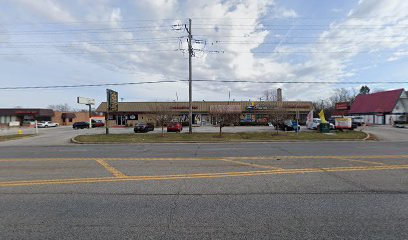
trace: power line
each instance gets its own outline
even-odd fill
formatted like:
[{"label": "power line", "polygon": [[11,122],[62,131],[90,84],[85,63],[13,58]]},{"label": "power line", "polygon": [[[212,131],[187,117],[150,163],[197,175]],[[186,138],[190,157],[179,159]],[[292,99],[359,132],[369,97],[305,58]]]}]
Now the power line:
[{"label": "power line", "polygon": [[[378,84],[408,84],[408,81],[379,81],[375,82],[365,81],[341,82],[331,81],[261,81],[239,80],[220,80],[200,79],[196,79],[195,82],[202,82],[225,83],[240,83],[263,84],[333,84],[344,85],[342,84],[350,85],[371,84],[369,85]],[[150,84],[175,83],[182,82],[187,82],[190,80],[163,80],[159,81],[150,81],[136,82],[114,83],[86,84],[74,85],[59,85],[37,86],[29,86],[7,87],[0,87],[0,90],[21,90],[44,89],[53,89],[76,88],[94,87],[117,86],[135,85]]]}]

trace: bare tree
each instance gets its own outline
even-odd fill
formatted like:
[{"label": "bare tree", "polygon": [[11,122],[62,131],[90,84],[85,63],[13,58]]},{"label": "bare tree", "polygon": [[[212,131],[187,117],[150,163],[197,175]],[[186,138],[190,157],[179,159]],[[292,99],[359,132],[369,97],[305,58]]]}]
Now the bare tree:
[{"label": "bare tree", "polygon": [[349,90],[344,88],[340,88],[334,90],[335,93],[327,99],[316,101],[313,102],[314,110],[315,110],[315,114],[318,114],[321,110],[325,110],[324,111],[326,118],[332,116],[332,114],[335,110],[336,103],[343,102],[348,102],[352,104],[358,93],[353,89],[354,90]]},{"label": "bare tree", "polygon": [[286,119],[287,120],[289,116],[289,112],[288,114],[287,109],[284,108],[283,102],[269,102],[267,105],[267,110],[268,108],[267,114],[269,121],[275,126],[276,132],[278,135],[279,133],[279,126],[283,126]]},{"label": "bare tree", "polygon": [[210,114],[215,118],[217,123],[219,127],[219,135],[221,138],[222,134],[222,128],[229,125],[233,124],[237,124],[239,122],[241,111],[240,105],[212,105],[214,106],[210,106]]},{"label": "bare tree", "polygon": [[50,105],[47,107],[55,111],[68,112],[72,110],[72,108],[71,108],[67,103],[63,104]]},{"label": "bare tree", "polygon": [[151,112],[152,112],[156,121],[156,125],[160,126],[162,130],[162,136],[164,136],[164,126],[173,119],[174,115],[174,111],[167,106],[159,103],[155,103],[151,108]]}]

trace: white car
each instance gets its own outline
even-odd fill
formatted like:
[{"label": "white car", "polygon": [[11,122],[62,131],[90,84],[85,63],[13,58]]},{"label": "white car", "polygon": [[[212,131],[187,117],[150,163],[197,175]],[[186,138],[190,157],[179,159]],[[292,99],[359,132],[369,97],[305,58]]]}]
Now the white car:
[{"label": "white car", "polygon": [[49,121],[42,121],[37,123],[37,127],[42,128],[54,127],[58,127],[59,125],[58,123],[54,123]]},{"label": "white car", "polygon": [[[314,130],[318,129],[321,122],[321,119],[319,118],[313,118],[313,120],[306,123],[307,128],[310,129]],[[330,125],[330,129],[335,129],[335,125],[331,123],[329,123]]]},{"label": "white car", "polygon": [[319,118],[313,118],[313,120],[312,121],[308,121],[307,120],[306,125],[308,129],[313,129],[313,130],[317,129],[318,125],[321,123],[321,119]]}]

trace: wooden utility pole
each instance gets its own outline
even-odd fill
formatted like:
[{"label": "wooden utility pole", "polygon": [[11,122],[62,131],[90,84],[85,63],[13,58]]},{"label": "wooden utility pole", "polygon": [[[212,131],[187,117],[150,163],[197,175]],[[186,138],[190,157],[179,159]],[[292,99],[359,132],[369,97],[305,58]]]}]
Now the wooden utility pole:
[{"label": "wooden utility pole", "polygon": [[193,54],[192,43],[192,34],[191,25],[192,21],[193,20],[189,19],[189,28],[187,31],[189,35],[188,36],[188,40],[189,58],[189,134],[192,134],[192,58]]}]

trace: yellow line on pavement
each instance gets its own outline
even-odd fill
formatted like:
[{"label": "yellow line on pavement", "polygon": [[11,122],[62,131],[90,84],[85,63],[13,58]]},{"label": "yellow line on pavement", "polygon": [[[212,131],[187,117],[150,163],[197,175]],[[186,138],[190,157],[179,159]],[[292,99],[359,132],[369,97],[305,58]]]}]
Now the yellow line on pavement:
[{"label": "yellow line on pavement", "polygon": [[121,161],[221,161],[226,159],[231,160],[265,160],[288,159],[336,159],[340,158],[363,159],[380,159],[397,158],[408,159],[408,155],[373,155],[351,156],[336,156],[332,155],[326,156],[315,156],[309,155],[307,156],[264,156],[242,157],[199,157],[201,158],[193,157],[178,157],[174,158],[170,157],[165,158],[163,157],[151,157],[129,158],[74,158],[76,157],[70,158],[65,157],[61,158],[54,157],[44,158],[0,158],[0,162],[14,162],[51,161],[94,161],[98,160]]},{"label": "yellow line on pavement", "polygon": [[112,176],[119,177],[123,177],[127,176],[115,168],[113,167],[105,161],[100,159],[96,160],[96,162],[97,162],[101,165],[108,171],[114,175]]},{"label": "yellow line on pavement", "polygon": [[265,165],[254,164],[252,163],[248,163],[236,160],[225,159],[221,159],[221,161],[229,162],[241,165],[254,167],[258,168],[273,169],[283,169],[281,168]]},{"label": "yellow line on pavement", "polygon": [[399,170],[404,169],[408,169],[408,165],[386,165],[382,166],[370,166],[348,167],[320,168],[290,169],[281,169],[258,171],[232,172],[210,173],[186,174],[169,175],[147,176],[132,176],[116,177],[94,178],[59,179],[44,180],[16,181],[0,182],[0,187],[32,186],[37,185],[50,185],[69,184],[92,183],[120,182],[131,181],[141,181],[164,180],[189,179],[204,179],[219,178],[232,177],[255,176],[266,175],[289,174],[319,173],[330,172],[340,172],[363,171]]},{"label": "yellow line on pavement", "polygon": [[384,163],[380,162],[369,161],[359,160],[347,158],[339,157],[335,159],[339,160],[343,160],[345,161],[356,162],[369,164],[378,165],[384,165]]}]

